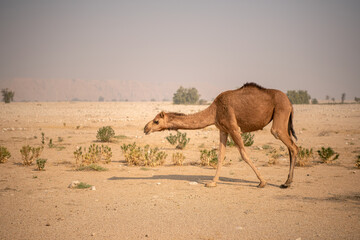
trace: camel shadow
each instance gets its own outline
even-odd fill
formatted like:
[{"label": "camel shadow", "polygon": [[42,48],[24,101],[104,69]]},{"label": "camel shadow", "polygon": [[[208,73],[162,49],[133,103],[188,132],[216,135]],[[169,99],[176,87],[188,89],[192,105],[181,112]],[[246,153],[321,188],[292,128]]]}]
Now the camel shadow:
[{"label": "camel shadow", "polygon": [[[180,175],[172,174],[170,175],[154,175],[150,177],[119,177],[113,176],[115,177],[108,178],[108,180],[120,180],[118,181],[125,180],[170,180],[181,181],[196,182],[200,184],[204,184],[213,180],[213,176],[197,175]],[[220,177],[219,180],[218,184],[229,185],[236,185],[239,183],[244,184],[247,186],[252,187],[256,187],[260,183],[258,182],[245,180],[225,177]],[[267,185],[269,186],[276,187],[280,187],[280,185],[272,184],[268,183]]]}]

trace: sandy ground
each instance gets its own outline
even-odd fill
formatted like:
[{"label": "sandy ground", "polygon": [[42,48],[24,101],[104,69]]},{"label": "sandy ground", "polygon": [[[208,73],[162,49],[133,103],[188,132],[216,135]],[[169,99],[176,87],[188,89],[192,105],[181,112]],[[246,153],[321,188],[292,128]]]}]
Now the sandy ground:
[{"label": "sandy ground", "polygon": [[[317,149],[330,146],[340,153],[340,158],[333,164],[320,164],[316,158],[309,167],[296,167],[293,185],[288,189],[280,189],[279,185],[287,179],[289,164],[287,157],[282,157],[276,165],[268,165],[268,150],[262,147],[267,144],[279,150],[282,143],[271,135],[268,127],[255,133],[255,144],[246,150],[269,184],[263,189],[257,189],[258,180],[250,168],[240,159],[236,148],[227,148],[226,157],[227,166],[222,169],[221,181],[216,188],[205,188],[204,183],[209,182],[215,173],[215,169],[191,164],[199,161],[200,149],[210,149],[218,146],[218,132],[214,126],[202,130],[186,131],[191,140],[187,147],[182,151],[186,158],[184,167],[172,166],[171,155],[177,150],[165,140],[168,131],[144,136],[143,126],[161,110],[192,113],[203,109],[207,106],[175,106],[169,103],[95,103],[60,103],[22,103],[0,104],[0,145],[8,148],[12,155],[8,162],[0,165],[0,239],[294,239],[360,239],[360,170],[355,167],[356,156],[360,154],[360,105],[296,105],[294,125],[298,138],[297,145]],[[109,170],[105,172],[75,172],[73,153],[77,146],[87,147],[96,141],[97,129],[107,125],[113,126],[116,134],[124,137],[108,144],[113,150],[112,162],[106,166]],[[169,154],[165,166],[151,168],[133,167],[127,166],[120,148],[121,144],[134,142],[141,146],[148,144],[159,147]],[[35,171],[36,165],[23,167],[19,150],[24,145],[41,146],[41,132],[45,132],[46,142],[51,138],[56,147],[51,149],[46,145],[41,157],[48,160],[44,171]],[[69,189],[68,185],[75,179],[95,186],[96,190]]]}]

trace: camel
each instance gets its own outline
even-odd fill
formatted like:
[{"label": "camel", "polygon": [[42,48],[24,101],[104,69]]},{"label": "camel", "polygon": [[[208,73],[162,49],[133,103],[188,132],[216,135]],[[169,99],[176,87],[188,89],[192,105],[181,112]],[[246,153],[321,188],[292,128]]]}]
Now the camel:
[{"label": "camel", "polygon": [[216,187],[224,158],[227,140],[229,134],[231,136],[238,149],[243,160],[252,168],[260,182],[258,187],[263,188],[267,183],[253,163],[249,158],[246,152],[242,138],[241,133],[257,131],[262,129],[272,121],[271,132],[276,139],[280,139],[288,148],[290,161],[290,167],[288,177],[285,183],[280,186],[282,188],[289,188],[293,180],[294,169],[298,148],[292,139],[292,135],[297,140],[293,126],[293,108],[287,96],[281,91],[274,89],[267,89],[260,86],[255,83],[246,83],[240,89],[226,91],[218,95],[209,107],[197,113],[186,115],[181,113],[165,112],[161,112],[155,116],[156,117],[145,125],[144,132],[146,135],[156,131],[186,129],[201,129],[214,124],[220,130],[220,142],[218,152],[218,163],[215,175],[212,182],[206,184],[207,187]]}]

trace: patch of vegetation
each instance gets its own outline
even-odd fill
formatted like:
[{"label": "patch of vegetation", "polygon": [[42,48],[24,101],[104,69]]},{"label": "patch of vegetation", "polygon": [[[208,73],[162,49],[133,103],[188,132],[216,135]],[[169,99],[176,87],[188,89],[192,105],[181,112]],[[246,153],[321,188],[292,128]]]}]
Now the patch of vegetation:
[{"label": "patch of vegetation", "polygon": [[244,144],[244,146],[252,146],[254,142],[253,140],[254,136],[254,134],[248,133],[243,133],[241,134]]},{"label": "patch of vegetation", "polygon": [[94,144],[90,145],[87,151],[85,147],[83,152],[82,147],[78,147],[74,153],[73,152],[76,162],[76,166],[80,165],[83,166],[89,165],[95,163],[101,162],[108,163],[111,161],[112,153],[112,151],[110,147],[102,145],[101,146]]},{"label": "patch of vegetation", "polygon": [[13,99],[15,94],[16,93],[12,91],[7,88],[6,89],[2,89],[1,94],[2,92],[3,100],[6,103],[11,103],[9,102],[13,101]]},{"label": "patch of vegetation", "polygon": [[83,182],[81,182],[74,187],[77,189],[86,189],[91,187],[93,186]]},{"label": "patch of vegetation", "polygon": [[186,137],[187,134],[186,133],[182,133],[179,131],[178,130],[176,135],[172,135],[170,132],[170,135],[166,137],[166,139],[170,144],[175,145],[176,145],[176,149],[184,149],[187,144],[188,144],[190,140],[191,139]]},{"label": "patch of vegetation", "polygon": [[200,95],[198,92],[199,91],[195,88],[183,88],[181,85],[180,87],[173,96],[173,104],[195,104],[199,101]]},{"label": "patch of vegetation", "polygon": [[296,166],[302,167],[306,166],[310,164],[310,160],[313,159],[313,151],[312,147],[311,149],[304,148],[300,146],[299,148],[298,157],[296,162]]},{"label": "patch of vegetation", "polygon": [[184,157],[183,153],[177,152],[175,154],[174,152],[172,156],[172,160],[174,164],[174,165],[178,166],[182,166],[183,164],[184,159],[185,161],[185,155]]},{"label": "patch of vegetation", "polygon": [[104,167],[100,166],[96,164],[89,164],[91,165],[84,166],[80,166],[76,168],[76,171],[108,171],[108,169]]},{"label": "patch of vegetation", "polygon": [[360,168],[360,155],[358,155],[357,158],[355,166],[358,168]]},{"label": "patch of vegetation", "polygon": [[110,139],[115,136],[115,133],[112,127],[110,126],[107,126],[103,127],[98,129],[100,130],[98,130],[96,138],[102,142],[110,142]]},{"label": "patch of vegetation", "polygon": [[36,160],[37,168],[40,172],[41,171],[44,170],[46,162],[47,162],[47,159],[39,158]]},{"label": "patch of vegetation", "polygon": [[338,159],[339,155],[340,154],[336,152],[330,147],[326,148],[322,147],[320,151],[319,149],[317,152],[320,158],[323,162],[324,163],[330,163]]},{"label": "patch of vegetation", "polygon": [[201,156],[200,154],[200,159],[201,163],[199,163],[203,166],[213,166],[211,167],[216,168],[218,163],[218,158],[216,149],[209,150],[205,149],[204,150],[200,150]]},{"label": "patch of vegetation", "polygon": [[55,146],[53,143],[53,141],[50,137],[48,145],[49,148],[54,148]]},{"label": "patch of vegetation", "polygon": [[167,154],[163,151],[159,151],[159,148],[152,148],[148,145],[142,148],[143,147],[136,146],[136,145],[135,141],[133,144],[122,144],[124,145],[120,147],[125,157],[126,162],[131,166],[148,166],[153,167],[163,165],[167,156]]},{"label": "patch of vegetation", "polygon": [[308,93],[307,91],[301,90],[297,91],[293,90],[289,90],[288,92],[287,90],[287,95],[289,99],[292,104],[309,104],[309,99],[310,101],[311,97]]},{"label": "patch of vegetation", "polygon": [[262,149],[266,150],[271,149],[273,149],[273,147],[269,145],[266,144],[262,146]]},{"label": "patch of vegetation", "polygon": [[11,156],[10,152],[8,151],[6,147],[0,146],[0,163],[3,163],[7,162],[7,161]]},{"label": "patch of vegetation", "polygon": [[41,140],[41,142],[44,146],[45,142],[45,135],[43,131],[41,134],[42,135]]},{"label": "patch of vegetation", "polygon": [[118,135],[113,137],[116,139],[127,139],[130,138],[124,135]]},{"label": "patch of vegetation", "polygon": [[21,147],[20,152],[22,157],[23,163],[23,165],[27,165],[27,166],[31,165],[33,161],[39,157],[43,149],[43,147],[32,147],[28,145]]}]

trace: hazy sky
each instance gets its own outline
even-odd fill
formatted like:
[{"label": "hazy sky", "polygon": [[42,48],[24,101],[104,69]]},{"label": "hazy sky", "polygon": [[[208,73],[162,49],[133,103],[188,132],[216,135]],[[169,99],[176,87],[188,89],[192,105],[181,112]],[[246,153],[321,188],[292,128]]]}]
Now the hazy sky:
[{"label": "hazy sky", "polygon": [[36,1],[0,0],[0,81],[17,78],[54,79],[125,80],[144,82],[174,82],[187,87],[194,86],[200,88],[208,84],[222,91],[239,87],[246,82],[254,81],[266,87],[284,90],[301,89],[308,90],[311,96],[324,99],[326,94],[338,98],[345,92],[348,100],[356,96],[360,97],[360,1],[303,0],[265,1],[188,0],[174,1],[169,0],[159,1],[143,0],[116,1],[82,0]]}]

